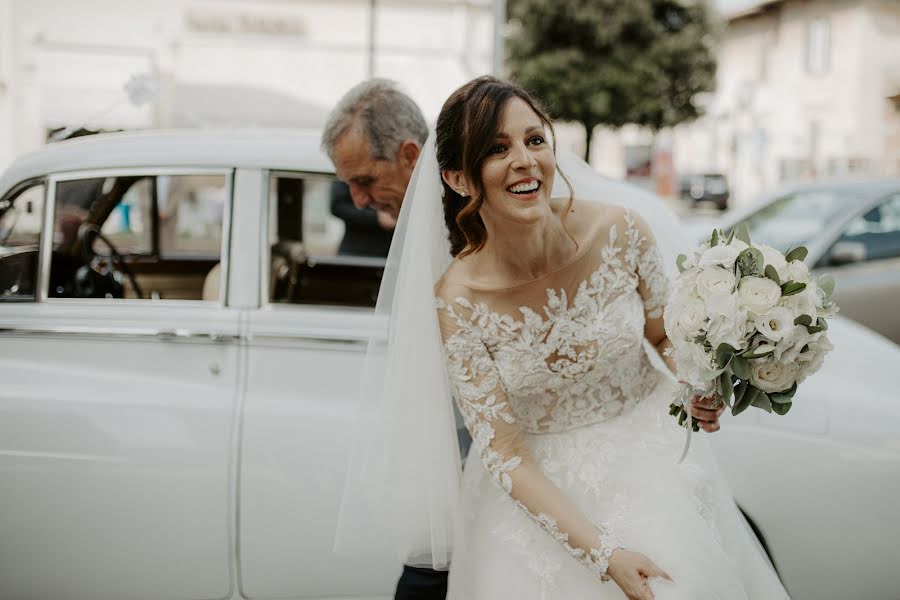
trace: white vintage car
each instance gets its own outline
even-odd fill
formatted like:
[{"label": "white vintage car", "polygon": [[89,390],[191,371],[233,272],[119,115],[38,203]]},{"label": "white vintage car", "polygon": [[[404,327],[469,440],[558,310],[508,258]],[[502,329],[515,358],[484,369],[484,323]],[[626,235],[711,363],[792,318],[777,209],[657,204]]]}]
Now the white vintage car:
[{"label": "white vintage car", "polygon": [[[372,310],[384,260],[342,254],[343,240],[355,231],[332,205],[332,169],[311,133],[169,133],[114,134],[56,144],[15,162],[0,179],[0,513],[0,599],[105,598],[202,599],[389,598],[400,566],[387,552],[380,557],[337,556],[331,550],[365,339],[375,328]],[[713,438],[739,504],[752,521],[794,598],[896,600],[900,586],[900,533],[895,514],[900,488],[900,349],[859,326],[835,318],[831,332],[836,349],[821,372],[806,383],[786,418],[746,412]]]}]

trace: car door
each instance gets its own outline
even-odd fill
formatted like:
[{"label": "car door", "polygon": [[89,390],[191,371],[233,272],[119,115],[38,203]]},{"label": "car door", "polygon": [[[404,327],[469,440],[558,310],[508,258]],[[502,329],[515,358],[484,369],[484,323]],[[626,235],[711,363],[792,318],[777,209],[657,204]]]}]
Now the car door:
[{"label": "car door", "polygon": [[372,311],[384,262],[383,258],[343,254],[339,248],[360,248],[367,245],[347,236],[365,236],[365,229],[379,238],[374,214],[370,214],[369,225],[341,220],[339,208],[331,203],[331,178],[320,174],[274,173],[247,189],[268,190],[262,201],[264,219],[261,227],[260,306],[248,313],[247,383],[242,415],[242,446],[240,470],[240,584],[243,595],[254,598],[390,597],[401,566],[387,551],[378,556],[349,556],[332,552],[340,500],[346,471],[351,434],[356,425],[355,410],[366,340],[372,328]]},{"label": "car door", "polygon": [[[223,598],[231,595],[233,546],[232,473],[239,352],[239,313],[225,306],[225,287],[204,277],[182,278],[180,288],[154,278],[153,271],[169,254],[212,265],[227,274],[231,172],[224,170],[127,170],[49,176],[39,201],[44,223],[38,237],[37,285],[31,288],[7,276],[0,299],[0,456],[0,596],[12,598]],[[167,226],[173,228],[171,240],[160,239]],[[170,260],[168,269],[187,272]]]},{"label": "car door", "polygon": [[900,192],[881,199],[875,206],[850,221],[844,228],[820,261],[821,271],[830,273],[835,277],[836,283],[834,296],[842,313],[900,344],[900,315],[896,310],[897,301],[900,297]]}]

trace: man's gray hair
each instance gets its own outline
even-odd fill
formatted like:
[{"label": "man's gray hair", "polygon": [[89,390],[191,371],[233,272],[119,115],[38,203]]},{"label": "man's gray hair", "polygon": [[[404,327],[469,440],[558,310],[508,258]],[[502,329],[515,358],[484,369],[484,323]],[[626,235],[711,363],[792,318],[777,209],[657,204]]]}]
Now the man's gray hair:
[{"label": "man's gray hair", "polygon": [[322,136],[322,148],[331,158],[336,140],[352,125],[358,124],[368,139],[372,158],[376,160],[394,160],[402,142],[410,138],[423,146],[429,132],[427,124],[419,108],[413,100],[399,89],[393,81],[375,78],[357,84],[342,97],[329,115]]}]

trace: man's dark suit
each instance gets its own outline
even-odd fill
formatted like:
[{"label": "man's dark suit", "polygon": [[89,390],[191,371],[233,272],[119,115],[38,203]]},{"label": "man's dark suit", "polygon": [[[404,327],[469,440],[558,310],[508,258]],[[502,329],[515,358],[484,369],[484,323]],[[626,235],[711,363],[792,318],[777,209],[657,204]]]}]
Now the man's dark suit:
[{"label": "man's dark suit", "polygon": [[379,225],[375,211],[371,208],[359,209],[354,205],[347,185],[339,181],[333,181],[330,192],[330,212],[345,222],[345,232],[338,250],[338,254],[342,255],[387,257],[393,233],[384,229]]}]

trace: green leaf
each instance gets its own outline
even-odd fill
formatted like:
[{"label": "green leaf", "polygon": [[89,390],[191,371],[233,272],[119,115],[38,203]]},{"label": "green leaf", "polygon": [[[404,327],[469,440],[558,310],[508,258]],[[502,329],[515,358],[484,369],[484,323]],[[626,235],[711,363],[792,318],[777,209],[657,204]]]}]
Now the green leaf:
[{"label": "green leaf", "polygon": [[794,260],[804,261],[808,254],[807,247],[800,246],[788,252],[785,258],[788,263]]},{"label": "green leaf", "polygon": [[830,274],[826,274],[819,277],[817,283],[818,287],[825,293],[826,297],[830,297],[833,293],[835,288],[835,281],[834,277]]},{"label": "green leaf", "polygon": [[807,333],[812,334],[828,330],[828,325],[826,320],[822,318],[818,318],[816,324],[817,325],[813,325],[807,326]]},{"label": "green leaf", "polygon": [[734,393],[733,383],[730,375],[725,371],[723,371],[720,376],[720,383],[722,399],[730,408],[731,405],[730,400]]},{"label": "green leaf", "polygon": [[736,263],[742,277],[745,276],[757,276],[761,274],[764,268],[764,259],[762,254],[757,248],[747,248],[740,253],[737,258]]},{"label": "green leaf", "polygon": [[746,381],[741,381],[734,389],[734,397],[735,403],[739,402],[745,394],[750,384]]},{"label": "green leaf", "polygon": [[768,394],[773,405],[780,404],[791,403],[797,389],[796,381],[791,388],[775,393]]},{"label": "green leaf", "polygon": [[747,384],[746,389],[739,400],[737,398],[732,409],[732,415],[738,415],[752,405],[755,399],[757,393],[762,393],[756,388]]},{"label": "green leaf", "polygon": [[772,411],[779,415],[785,415],[790,409],[792,405],[792,402],[787,402],[783,403],[772,404]]},{"label": "green leaf", "polygon": [[731,244],[735,237],[736,232],[735,228],[732,228],[729,233],[726,242],[726,244]]},{"label": "green leaf", "polygon": [[735,353],[735,348],[726,343],[722,343],[716,348],[715,355],[715,359],[720,369],[726,368],[731,358]]},{"label": "green leaf", "polygon": [[735,355],[731,360],[730,365],[734,375],[745,382],[750,378],[751,368],[748,360],[740,355]]},{"label": "green leaf", "polygon": [[685,261],[687,260],[687,256],[683,254],[679,254],[676,260],[676,265],[680,273],[682,273],[686,270],[684,266]]},{"label": "green leaf", "polygon": [[797,317],[794,322],[795,325],[810,326],[812,323],[812,316],[804,314]]},{"label": "green leaf", "polygon": [[736,228],[736,237],[740,240],[749,245],[751,244],[749,232],[745,223],[740,223]]},{"label": "green leaf", "polygon": [[713,247],[718,245],[719,235],[718,230],[714,229],[711,236],[710,242],[710,246]]},{"label": "green leaf", "polygon": [[781,285],[781,282],[779,277],[777,271],[774,266],[770,265],[765,266],[764,274],[765,276],[776,283],[776,284]]},{"label": "green leaf", "polygon": [[758,394],[755,395],[753,400],[752,405],[765,411],[771,413],[773,409],[773,406],[769,396],[765,393],[758,390]]},{"label": "green leaf", "polygon": [[806,284],[804,283],[790,281],[785,283],[781,286],[782,292],[782,296],[785,297],[793,295],[798,293],[806,289]]}]

